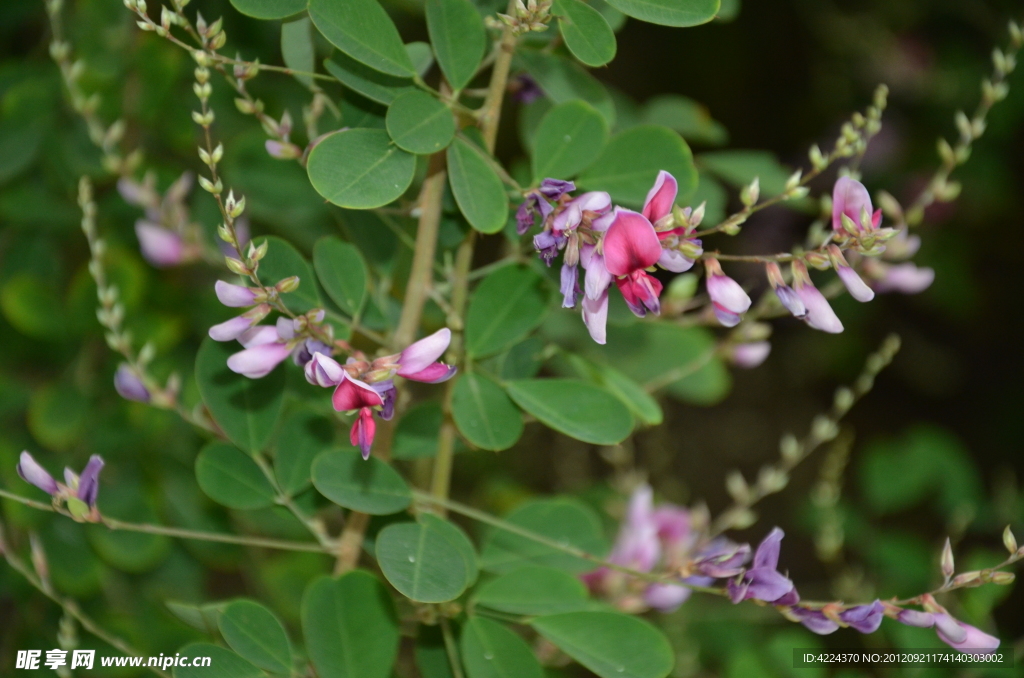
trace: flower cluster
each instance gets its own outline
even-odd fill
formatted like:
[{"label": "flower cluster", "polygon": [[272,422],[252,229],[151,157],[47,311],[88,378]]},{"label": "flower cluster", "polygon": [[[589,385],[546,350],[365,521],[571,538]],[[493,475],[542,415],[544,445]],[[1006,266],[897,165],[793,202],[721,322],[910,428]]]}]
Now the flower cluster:
[{"label": "flower cluster", "polygon": [[93,454],[80,475],[75,474],[70,468],[64,467],[64,483],[59,483],[41,466],[37,463],[29,452],[22,451],[16,470],[21,478],[50,495],[56,504],[65,503],[72,517],[79,521],[98,522],[100,518],[96,505],[99,486],[99,474],[104,465],[103,458]]},{"label": "flower cluster", "polygon": [[583,575],[591,591],[613,600],[622,609],[636,613],[649,608],[667,612],[677,609],[691,594],[690,586],[708,587],[716,580],[727,579],[724,592],[734,604],[750,599],[773,605],[787,618],[820,635],[831,634],[841,627],[849,627],[866,634],[876,632],[885,616],[911,626],[934,627],[941,641],[960,651],[991,651],[999,647],[998,639],[954,618],[928,594],[919,597],[923,612],[878,600],[866,604],[848,606],[841,603],[802,603],[793,581],[778,569],[783,531],[776,526],[759,544],[749,565],[751,550],[749,544],[736,544],[722,537],[707,539],[707,513],[667,504],[654,507],[652,489],[647,485],[640,485],[630,498],[628,509],[608,561],[613,564],[646,573],[665,573],[665,582],[639,582],[628,574],[605,567]]},{"label": "flower cluster", "polygon": [[[542,232],[534,236],[534,245],[540,256],[549,265],[562,251],[561,287],[564,308],[574,308],[582,292],[582,316],[591,336],[598,343],[605,343],[609,287],[614,282],[631,310],[639,317],[660,313],[661,282],[649,273],[657,266],[673,272],[688,271],[702,252],[700,241],[691,237],[703,216],[703,205],[695,210],[678,208],[674,205],[678,189],[675,177],[662,170],[647,197],[641,213],[613,205],[610,196],[604,192],[587,192],[575,197],[569,195],[575,188],[574,182],[545,179],[537,190],[528,192],[516,215],[519,234],[525,234],[541,218]],[[583,289],[579,285],[579,265],[586,271]]]}]

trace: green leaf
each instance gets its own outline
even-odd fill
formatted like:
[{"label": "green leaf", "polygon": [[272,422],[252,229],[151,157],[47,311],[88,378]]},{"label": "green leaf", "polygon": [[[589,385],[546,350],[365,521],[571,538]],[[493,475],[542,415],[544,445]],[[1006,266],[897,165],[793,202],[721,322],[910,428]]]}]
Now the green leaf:
[{"label": "green leaf", "polygon": [[197,480],[200,487],[210,498],[222,505],[235,509],[252,509],[265,508],[274,504],[275,490],[252,458],[232,445],[223,442],[215,441],[206,445],[196,458],[195,469]]},{"label": "green leaf", "polygon": [[[290,22],[282,22],[281,33],[281,50],[283,59],[286,66],[294,71],[311,72],[315,71],[315,48],[310,19],[306,16]],[[309,87],[313,85],[313,78],[308,75],[295,74],[294,77],[300,82]]]},{"label": "green leaf", "polygon": [[468,580],[467,587],[475,583],[479,573],[479,561],[475,546],[466,533],[457,525],[432,513],[424,511],[419,514],[418,519],[420,523],[428,526],[444,536],[462,557],[466,566]]},{"label": "green leaf", "polygon": [[413,90],[398,96],[389,107],[386,118],[387,131],[397,146],[411,153],[422,155],[428,155],[446,148],[451,143],[456,130],[454,118],[450,109],[428,93],[417,90]]},{"label": "green leaf", "polygon": [[364,461],[356,450],[331,450],[321,454],[314,460],[312,468],[312,481],[318,491],[333,502],[343,507],[373,515],[386,515],[396,513],[408,507],[411,502],[411,492],[405,480],[387,463],[373,456]]},{"label": "green leaf", "polygon": [[193,605],[193,604],[170,601],[165,601],[166,606],[173,615],[186,624],[209,635],[217,634],[219,617],[224,607],[222,604]]},{"label": "green leaf", "polygon": [[[331,58],[324,61],[326,70],[348,88],[376,102],[389,106],[398,95],[415,89],[411,78],[388,75],[372,69],[342,53],[335,53]],[[345,123],[351,127],[355,126],[346,118]]]},{"label": "green leaf", "polygon": [[203,340],[196,357],[195,376],[200,394],[213,419],[232,442],[252,455],[264,449],[273,433],[283,408],[286,375],[284,369],[276,369],[261,379],[251,379],[231,371],[226,365],[227,357],[242,349],[233,342],[216,342],[207,337]]},{"label": "green leaf", "polygon": [[445,645],[442,631],[439,626],[429,626],[425,624],[419,624],[414,654],[416,667],[419,671],[421,678],[454,678],[451,668],[450,659]]},{"label": "green leaf", "polygon": [[307,169],[310,180],[317,192],[329,201],[339,206],[354,209],[369,209],[383,206],[399,198],[411,184],[415,170],[416,158],[393,145],[386,131],[374,129],[350,129],[330,134],[316,145],[309,155]]},{"label": "green leaf", "polygon": [[783,192],[791,170],[779,163],[773,153],[767,151],[729,150],[702,153],[697,160],[700,166],[732,186],[741,187],[749,184],[756,176],[759,180],[761,197],[770,197],[778,195]]},{"label": "green leaf", "polygon": [[524,426],[521,414],[501,388],[491,380],[476,373],[468,373],[460,377],[455,385],[452,397],[452,413],[456,426],[461,434],[472,444],[486,450],[499,451],[511,447],[521,436]]},{"label": "green leaf", "polygon": [[210,659],[210,664],[206,666],[178,666],[173,669],[173,678],[264,678],[265,674],[258,668],[228,649],[208,643],[192,643],[180,649],[179,654],[190,659],[202,657]]},{"label": "green leaf", "polygon": [[476,359],[499,352],[519,342],[542,323],[548,311],[548,298],[542,278],[529,268],[517,266],[505,266],[490,274],[482,281],[473,294],[466,316],[466,346],[469,356]]},{"label": "green leaf", "polygon": [[697,173],[689,147],[677,133],[665,127],[642,125],[621,132],[613,136],[596,162],[579,177],[578,183],[590,190],[608,191],[615,202],[621,202],[636,207],[642,205],[660,170],[669,171],[676,179],[679,185],[679,194],[684,196],[694,189],[697,183]]},{"label": "green leaf", "polygon": [[[575,499],[559,497],[527,502],[506,515],[502,520],[561,544],[575,547],[593,556],[603,557],[608,549],[600,519],[593,510]],[[539,565],[551,567],[577,574],[595,569],[594,563],[528,538],[496,527],[489,532],[482,544],[480,562],[485,570],[502,573],[530,565]]]},{"label": "green leaf", "polygon": [[639,420],[648,425],[653,426],[661,424],[663,420],[663,413],[659,404],[645,389],[629,377],[608,365],[595,363],[575,354],[569,354],[568,360],[579,376],[591,380],[617,397]]},{"label": "green leaf", "polygon": [[608,127],[603,117],[590,105],[582,101],[574,100],[555,106],[544,117],[532,138],[532,163],[534,184],[548,177],[568,179],[589,166],[599,157],[608,139]]},{"label": "green leaf", "polygon": [[527,565],[502,575],[480,586],[473,595],[474,604],[515,615],[546,615],[581,610],[588,605],[588,594],[586,586],[579,578],[561,570],[550,567]]},{"label": "green leaf", "polygon": [[21,333],[33,337],[44,339],[59,337],[62,329],[59,319],[64,316],[64,310],[56,290],[51,284],[40,276],[25,272],[12,275],[0,289],[0,309],[10,324]]},{"label": "green leaf", "polygon": [[368,290],[367,282],[368,276],[366,265],[357,247],[332,236],[318,240],[313,249],[313,263],[318,279],[330,298],[344,311],[353,317],[359,313],[367,296]]},{"label": "green leaf", "polygon": [[463,626],[460,641],[461,657],[466,670],[467,678],[544,678],[544,672],[530,646],[518,635],[499,622],[484,618],[471,616]]},{"label": "green leaf", "polygon": [[528,379],[507,382],[506,387],[509,394],[518,405],[546,425],[564,434],[582,441],[600,445],[618,444],[632,432],[633,419],[628,409],[614,396],[607,391],[584,381],[569,379]]},{"label": "green leaf", "polygon": [[741,0],[721,0],[721,6],[717,15],[716,20],[723,22],[728,22],[734,20],[739,14],[741,6]]},{"label": "green leaf", "polygon": [[442,72],[453,90],[459,91],[467,85],[474,75],[486,51],[487,45],[486,31],[481,15],[469,0],[426,0],[424,6],[430,40]]},{"label": "green leaf", "polygon": [[721,0],[605,0],[611,5],[628,16],[650,23],[675,27],[687,27],[699,25],[712,20],[719,10]]},{"label": "green leaf", "polygon": [[395,523],[386,527],[378,534],[375,546],[375,554],[384,576],[403,595],[417,602],[436,603],[456,599],[470,584],[470,573],[464,556],[450,531],[440,529],[432,521]]},{"label": "green leaf", "polygon": [[421,78],[427,73],[434,62],[434,57],[432,49],[429,43],[420,41],[406,43],[405,48],[414,66],[416,72]]},{"label": "green leaf", "polygon": [[387,13],[376,0],[309,0],[308,11],[313,23],[329,42],[354,59],[372,68],[387,74],[399,76],[410,76],[415,74],[415,70],[396,27]]},{"label": "green leaf", "polygon": [[491,234],[501,231],[508,220],[509,212],[509,198],[502,181],[481,150],[464,139],[456,138],[447,149],[447,161],[450,185],[459,208],[466,219],[475,229],[481,232]]},{"label": "green leaf", "polygon": [[559,29],[567,47],[578,60],[588,66],[597,67],[605,65],[614,58],[617,46],[614,32],[600,12],[580,0],[555,0],[553,14],[559,17],[558,22]]},{"label": "green leaf", "polygon": [[724,126],[713,119],[705,106],[684,96],[669,94],[655,97],[647,102],[642,113],[643,123],[664,126],[679,132],[687,141],[719,146],[728,142],[728,133]]},{"label": "green leaf", "polygon": [[306,0],[231,0],[232,6],[244,15],[263,20],[273,20],[282,19],[299,13],[306,9]]},{"label": "green leaf", "polygon": [[603,678],[666,678],[672,669],[674,657],[671,646],[662,633],[649,623],[636,617],[616,612],[580,611],[537,618],[529,622],[540,634],[581,664]]},{"label": "green leaf", "polygon": [[517,52],[516,58],[521,65],[537,82],[547,97],[557,104],[580,98],[590,104],[604,116],[610,129],[615,123],[615,108],[611,96],[601,83],[577,63],[567,58],[532,50],[523,49]]},{"label": "green leaf", "polygon": [[330,448],[334,439],[334,430],[331,420],[308,411],[300,411],[292,414],[283,423],[277,444],[274,462],[277,481],[283,492],[289,495],[294,495],[305,489],[310,484],[312,462],[317,455]]},{"label": "green leaf", "polygon": [[302,599],[301,616],[307,651],[319,678],[389,678],[398,653],[399,636],[399,624],[389,592],[375,576],[362,570],[354,570],[336,579],[325,576],[315,580],[307,587]]},{"label": "green leaf", "polygon": [[301,253],[288,241],[275,236],[270,236],[263,239],[257,239],[256,244],[267,242],[269,247],[266,257],[260,261],[259,274],[263,283],[269,286],[291,276],[299,276],[300,284],[296,291],[281,295],[281,298],[288,307],[294,311],[303,313],[313,308],[323,306],[316,283],[313,268]]},{"label": "green leaf", "polygon": [[286,632],[280,620],[269,610],[256,602],[248,600],[239,600],[229,604],[219,616],[219,629],[226,643],[244,659],[261,668],[271,672],[287,674],[291,672],[292,666],[291,646]]}]

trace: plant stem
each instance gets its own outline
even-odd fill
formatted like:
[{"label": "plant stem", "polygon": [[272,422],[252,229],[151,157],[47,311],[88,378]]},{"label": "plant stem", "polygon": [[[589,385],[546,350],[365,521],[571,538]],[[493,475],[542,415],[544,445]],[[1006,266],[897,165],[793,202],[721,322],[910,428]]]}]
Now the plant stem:
[{"label": "plant stem", "polygon": [[439,621],[442,631],[446,651],[452,672],[453,678],[464,678],[461,665],[459,654],[449,622],[447,618],[441,617]]}]

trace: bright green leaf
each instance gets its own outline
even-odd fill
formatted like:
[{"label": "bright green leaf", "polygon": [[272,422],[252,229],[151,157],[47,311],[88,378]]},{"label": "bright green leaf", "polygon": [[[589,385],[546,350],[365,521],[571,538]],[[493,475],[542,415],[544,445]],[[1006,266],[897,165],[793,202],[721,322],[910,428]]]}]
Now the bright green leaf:
[{"label": "bright green leaf", "polygon": [[568,360],[579,376],[590,380],[601,386],[617,397],[639,420],[653,427],[663,422],[663,413],[659,404],[644,388],[627,376],[608,365],[595,363],[575,354],[570,354]]},{"label": "bright green leaf", "polygon": [[265,674],[258,668],[228,649],[208,643],[192,643],[180,649],[179,654],[190,659],[204,657],[210,658],[210,666],[178,666],[173,669],[173,678],[264,678]]},{"label": "bright green leaf", "polygon": [[353,209],[370,209],[385,205],[399,198],[411,184],[415,170],[415,157],[394,146],[385,130],[369,129],[351,129],[333,133],[319,142],[310,153],[307,168],[310,180],[317,192],[333,204]]},{"label": "bright green leaf", "polygon": [[425,155],[442,150],[452,141],[456,130],[454,118],[450,109],[431,95],[419,90],[413,90],[398,96],[389,107],[386,118],[387,131],[397,146],[411,153]]},{"label": "bright green leaf", "polygon": [[466,589],[470,581],[470,573],[464,556],[449,531],[440,529],[431,522],[403,522],[389,525],[378,534],[375,544],[375,552],[380,568],[390,583],[403,595],[417,602],[436,603],[455,599]]},{"label": "bright green leaf", "polygon": [[674,654],[668,641],[662,633],[650,623],[637,617],[616,612],[581,611],[536,618],[530,624],[543,636],[581,664],[603,678],[666,678],[674,665]]},{"label": "bright green leaf", "polygon": [[317,455],[330,448],[334,438],[333,424],[331,420],[308,411],[299,411],[290,415],[283,423],[277,444],[274,461],[276,479],[283,492],[290,495],[296,494],[306,488],[310,483],[312,462]]},{"label": "bright green leaf", "polygon": [[461,657],[466,670],[467,678],[544,678],[544,672],[530,646],[518,635],[499,622],[485,618],[472,616],[463,624],[460,642]]},{"label": "bright green leaf", "polygon": [[474,145],[462,138],[456,138],[447,149],[447,162],[450,186],[460,210],[470,224],[478,231],[490,234],[499,232],[506,224],[509,214],[509,198],[502,181],[482,151]]},{"label": "bright green leaf", "polygon": [[[414,90],[412,78],[388,75],[372,69],[342,53],[336,53],[324,62],[326,70],[348,88],[378,103],[390,105],[399,94]],[[370,126],[365,124],[356,125],[357,120],[349,120],[347,116],[344,121],[348,127],[365,127]]]},{"label": "bright green leaf", "polygon": [[474,76],[487,48],[487,38],[483,20],[476,8],[469,0],[426,0],[424,6],[429,36],[439,65],[449,84],[456,91],[463,89]]},{"label": "bright green leaf", "polygon": [[434,62],[434,57],[432,49],[429,43],[420,41],[406,43],[405,47],[408,54],[417,74],[422,77],[427,73]]},{"label": "bright green leaf", "polygon": [[384,73],[399,76],[411,76],[416,72],[395,25],[387,13],[376,0],[309,0],[308,11],[313,23],[330,43],[356,60]]},{"label": "bright green leaf", "polygon": [[615,202],[620,202],[637,207],[641,206],[654,183],[659,171],[664,170],[672,174],[678,182],[680,195],[687,195],[697,185],[697,173],[689,147],[677,133],[665,127],[642,125],[621,132],[613,136],[596,162],[580,176],[577,183],[589,190],[607,191]]},{"label": "bright green leaf", "polygon": [[253,455],[266,447],[281,415],[284,401],[285,373],[284,369],[276,369],[260,379],[251,379],[231,371],[226,365],[227,357],[242,349],[233,342],[217,342],[205,337],[196,356],[195,374],[200,394],[213,419],[232,442]]},{"label": "bright green leaf", "polygon": [[513,400],[522,408],[547,426],[576,439],[598,445],[610,445],[619,443],[631,433],[634,421],[628,409],[611,393],[587,382],[570,379],[527,379],[508,382],[505,387]]},{"label": "bright green leaf", "polygon": [[313,249],[313,263],[318,279],[330,298],[344,311],[353,317],[360,312],[368,292],[367,280],[368,275],[365,263],[358,248],[335,237],[328,237],[318,240]]},{"label": "bright green leaf", "polygon": [[664,126],[679,132],[687,141],[712,145],[721,145],[728,142],[728,133],[724,126],[712,118],[706,107],[691,99],[680,95],[670,94],[655,97],[646,102],[642,114],[643,123]]},{"label": "bright green leaf", "polygon": [[312,468],[312,481],[318,491],[332,501],[346,508],[374,515],[386,515],[396,513],[408,507],[411,502],[411,492],[405,480],[387,463],[373,456],[363,461],[358,451],[354,450],[332,450],[321,454],[314,460]]},{"label": "bright green leaf", "polygon": [[487,276],[473,293],[466,316],[466,346],[468,354],[475,359],[499,352],[519,342],[543,322],[548,310],[548,301],[543,279],[529,268],[516,266],[505,266]]},{"label": "bright green leaf", "polygon": [[267,20],[282,19],[299,13],[306,9],[306,0],[231,0],[231,4],[242,14],[258,19]]},{"label": "bright green leaf", "polygon": [[605,0],[611,5],[629,16],[649,23],[677,27],[688,27],[702,24],[712,20],[719,10],[721,0]]},{"label": "bright green leaf", "polygon": [[584,609],[588,603],[587,587],[578,577],[558,569],[542,566],[528,565],[504,574],[480,586],[473,595],[474,604],[510,614],[530,616],[556,614]]},{"label": "bright green leaf", "polygon": [[226,643],[244,659],[259,667],[272,672],[286,674],[291,672],[292,664],[291,646],[286,632],[280,620],[269,610],[256,602],[248,600],[238,600],[231,603],[224,609],[219,618],[219,629]]},{"label": "bright green leaf", "polygon": [[366,571],[354,570],[336,579],[325,576],[315,580],[307,587],[302,600],[301,618],[307,651],[319,678],[389,678],[397,656],[400,637],[399,624],[389,592],[377,578]]},{"label": "bright green leaf", "polygon": [[275,236],[270,236],[264,239],[257,239],[256,244],[268,242],[268,254],[260,261],[259,274],[263,283],[270,286],[287,277],[298,276],[300,281],[298,289],[280,296],[288,307],[296,312],[305,312],[313,308],[322,306],[312,267],[302,254],[288,241]]},{"label": "bright green leaf", "polygon": [[604,118],[590,105],[582,101],[574,100],[555,106],[544,116],[532,138],[532,163],[534,184],[546,178],[568,179],[591,165],[600,155],[608,139],[608,128]]},{"label": "bright green leaf", "polygon": [[558,22],[559,29],[567,47],[578,60],[588,66],[597,67],[605,65],[614,58],[617,46],[614,32],[600,12],[580,0],[555,0],[553,14],[559,17]]},{"label": "bright green leaf", "polygon": [[257,464],[251,457],[230,444],[215,441],[208,444],[197,456],[195,466],[197,481],[203,492],[218,503],[233,509],[254,509],[263,508],[273,505],[275,496],[274,489]]},{"label": "bright green leaf", "polygon": [[460,377],[455,385],[452,397],[452,414],[459,432],[472,444],[486,450],[499,451],[511,447],[521,436],[524,426],[521,414],[501,388],[491,380],[476,373],[469,373]]},{"label": "bright green leaf", "polygon": [[419,514],[418,518],[419,522],[435,530],[446,538],[463,558],[467,571],[468,587],[475,583],[479,573],[479,560],[474,544],[462,529],[454,523],[429,512],[424,511]]}]

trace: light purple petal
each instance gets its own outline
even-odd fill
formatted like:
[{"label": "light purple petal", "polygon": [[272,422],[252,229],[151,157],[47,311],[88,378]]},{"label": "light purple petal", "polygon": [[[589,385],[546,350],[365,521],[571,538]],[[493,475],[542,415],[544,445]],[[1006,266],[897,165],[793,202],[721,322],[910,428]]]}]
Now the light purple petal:
[{"label": "light purple petal", "polygon": [[777,569],[782,539],[784,538],[784,531],[775,526],[770,532],[762,541],[758,546],[755,552],[752,567],[755,568],[768,568],[773,570]]},{"label": "light purple petal", "polygon": [[933,283],[935,276],[934,268],[918,267],[914,263],[907,262],[888,267],[883,278],[873,284],[874,289],[880,293],[891,292],[899,292],[905,294],[916,294],[925,290]]},{"label": "light purple petal", "polygon": [[869,604],[857,606],[844,611],[839,616],[842,621],[858,631],[866,634],[875,632],[881,624],[884,614],[884,607],[878,599]]},{"label": "light purple petal", "polygon": [[795,608],[791,611],[799,618],[801,623],[807,628],[818,635],[827,635],[832,633],[839,628],[839,624],[825,616],[820,610],[810,610],[802,608]]},{"label": "light purple petal", "polygon": [[679,608],[691,595],[692,590],[684,586],[672,584],[652,584],[644,591],[644,601],[652,608],[664,613],[669,613]]},{"label": "light purple petal", "polygon": [[576,300],[578,292],[578,267],[563,264],[560,274],[560,291],[563,296],[562,308],[574,308],[576,304]]},{"label": "light purple petal", "polygon": [[115,389],[123,398],[139,402],[148,402],[150,399],[150,394],[142,382],[127,363],[120,363],[114,377],[114,383]]},{"label": "light purple petal", "polygon": [[17,472],[22,479],[34,485],[48,494],[55,495],[58,491],[58,487],[56,482],[51,475],[36,462],[29,452],[23,451],[20,456],[19,462],[16,468]]},{"label": "light purple petal", "polygon": [[608,293],[607,288],[598,298],[594,299],[585,295],[582,302],[582,317],[592,339],[599,344],[606,344],[606,328],[608,309]]},{"label": "light purple petal", "polygon": [[145,220],[139,219],[135,225],[136,234],[140,245],[140,250],[144,258],[156,267],[169,267],[177,265],[182,261],[184,253],[184,246],[181,238],[177,233]]},{"label": "light purple petal", "polygon": [[690,270],[694,266],[694,261],[686,257],[678,250],[664,248],[657,263],[662,268],[671,272],[680,273]]},{"label": "light purple petal", "polygon": [[247,307],[255,304],[255,291],[247,287],[232,284],[218,280],[215,284],[215,291],[218,298],[223,305],[230,307]]},{"label": "light purple petal", "polygon": [[774,602],[791,592],[794,587],[793,582],[777,571],[767,568],[755,568],[747,571],[745,578],[748,582],[746,597],[753,598],[767,602]]},{"label": "light purple petal", "polygon": [[603,256],[596,253],[596,248],[592,246],[585,246],[580,250],[581,263],[586,270],[584,285],[585,294],[588,298],[596,300],[605,292],[611,283],[612,277],[605,266]]},{"label": "light purple petal", "polygon": [[451,340],[451,332],[449,328],[444,328],[412,344],[403,350],[399,358],[399,369],[397,373],[401,376],[407,376],[421,371],[437,361],[447,349]]},{"label": "light purple petal", "polygon": [[229,369],[250,378],[260,378],[265,376],[284,360],[288,357],[291,351],[286,343],[267,343],[243,350],[230,356],[227,361]]},{"label": "light purple petal", "polygon": [[770,342],[765,341],[740,344],[732,348],[732,362],[739,367],[750,369],[755,368],[762,364],[771,352],[771,346]]},{"label": "light purple petal", "polygon": [[948,614],[944,613],[934,613],[934,621],[936,630],[943,641],[952,644],[965,642],[967,635],[967,631],[966,626]]},{"label": "light purple petal", "polygon": [[211,327],[208,333],[210,337],[216,341],[229,341],[238,339],[252,326],[253,320],[244,316],[237,316],[229,320]]},{"label": "light purple petal", "polygon": [[940,639],[955,649],[967,653],[977,652],[982,653],[989,653],[997,650],[1001,642],[997,637],[990,635],[970,625],[954,620],[962,632],[962,640],[955,640],[961,637],[960,633],[953,635],[946,633],[944,628],[939,628],[938,619],[940,615],[936,615],[936,630]]},{"label": "light purple petal", "polygon": [[325,388],[337,386],[345,378],[345,371],[338,362],[320,352],[315,352],[304,368],[304,374],[307,381],[311,384],[320,386]]},{"label": "light purple petal", "polygon": [[815,286],[808,284],[803,284],[796,289],[797,294],[805,306],[807,312],[804,319],[810,327],[829,333],[841,333],[844,329],[841,322],[825,298]]},{"label": "light purple petal", "polygon": [[802,319],[807,315],[807,310],[805,305],[801,298],[791,287],[784,285],[780,285],[774,289],[776,294],[782,304],[794,317]]},{"label": "light purple petal", "polygon": [[728,310],[716,303],[712,304],[714,313],[719,323],[726,327],[734,327],[739,324],[741,320],[741,316]]},{"label": "light purple petal", "polygon": [[833,229],[838,232],[846,232],[842,225],[841,216],[845,213],[860,229],[861,216],[864,209],[871,215],[873,210],[870,196],[866,188],[860,182],[848,177],[840,177],[835,184],[833,194],[833,208],[832,215]]},{"label": "light purple petal", "polygon": [[78,498],[90,507],[95,507],[98,494],[98,476],[105,464],[104,460],[98,455],[92,455],[82,472],[79,478],[77,494]]},{"label": "light purple petal", "polygon": [[925,628],[929,628],[935,625],[935,621],[933,613],[909,609],[901,609],[896,618],[901,623],[910,626]]},{"label": "light purple petal", "polygon": [[838,275],[852,297],[858,301],[863,302],[871,301],[875,295],[874,291],[864,282],[853,268],[848,266],[838,266],[836,270]]},{"label": "light purple petal", "polygon": [[747,311],[751,305],[751,299],[739,284],[730,277],[723,275],[710,275],[706,281],[707,291],[713,302],[731,313],[739,315]]},{"label": "light purple petal", "polygon": [[257,325],[245,331],[238,337],[238,341],[246,348],[250,348],[265,344],[278,342],[280,339],[276,326],[261,325]]}]

